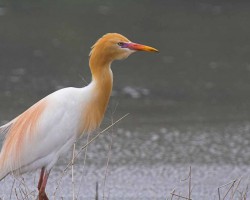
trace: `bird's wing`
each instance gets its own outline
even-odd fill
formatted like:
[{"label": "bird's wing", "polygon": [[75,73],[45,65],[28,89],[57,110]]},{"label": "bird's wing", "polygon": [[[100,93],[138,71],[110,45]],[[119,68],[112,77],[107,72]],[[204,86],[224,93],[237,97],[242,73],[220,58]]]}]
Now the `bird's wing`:
[{"label": "bird's wing", "polygon": [[38,124],[39,119],[44,111],[46,107],[47,102],[43,99],[31,107],[23,113],[13,120],[0,128],[0,132],[4,134],[5,134],[5,138],[3,146],[1,151],[0,158],[0,164],[1,170],[5,169],[10,168],[11,171],[17,169],[21,164],[21,160],[22,150],[32,136],[31,134],[33,134],[36,132],[36,128]]},{"label": "bird's wing", "polygon": [[[6,136],[0,155],[0,181],[3,176],[3,170],[7,173],[17,170],[30,165],[37,164],[36,167],[32,167],[28,169],[30,171],[42,166],[41,165],[45,166],[57,160],[58,156],[65,150],[65,151],[72,145],[75,138],[78,127],[81,111],[79,108],[79,100],[78,96],[79,92],[75,89],[71,89],[69,88],[53,93],[40,101],[31,107],[11,122],[1,127],[3,132],[6,132]],[[43,158],[43,163],[40,162]]]}]

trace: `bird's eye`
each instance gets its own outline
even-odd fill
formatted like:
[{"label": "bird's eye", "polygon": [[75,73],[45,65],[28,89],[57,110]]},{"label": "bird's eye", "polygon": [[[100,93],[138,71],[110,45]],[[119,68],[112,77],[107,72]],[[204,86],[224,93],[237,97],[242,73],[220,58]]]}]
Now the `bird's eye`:
[{"label": "bird's eye", "polygon": [[123,46],[125,44],[122,42],[118,42],[117,45],[119,46]]}]

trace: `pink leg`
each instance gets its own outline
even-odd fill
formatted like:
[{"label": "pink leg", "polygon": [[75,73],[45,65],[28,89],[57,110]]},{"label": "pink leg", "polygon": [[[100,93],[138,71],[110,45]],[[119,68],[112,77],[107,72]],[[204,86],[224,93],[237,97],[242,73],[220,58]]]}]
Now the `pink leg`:
[{"label": "pink leg", "polygon": [[50,171],[47,172],[45,169],[44,172],[45,170],[43,178],[39,191],[39,200],[49,200],[45,192],[45,190],[46,186]]},{"label": "pink leg", "polygon": [[43,180],[44,176],[45,167],[42,167],[39,180],[38,185],[38,190],[40,190]]}]

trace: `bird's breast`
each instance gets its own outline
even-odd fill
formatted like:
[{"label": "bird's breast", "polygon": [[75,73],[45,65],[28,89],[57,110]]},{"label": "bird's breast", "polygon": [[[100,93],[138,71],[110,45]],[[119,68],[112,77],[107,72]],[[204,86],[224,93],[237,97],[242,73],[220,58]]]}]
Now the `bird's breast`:
[{"label": "bird's breast", "polygon": [[91,84],[92,87],[88,95],[86,95],[90,97],[88,101],[84,101],[82,105],[81,120],[79,132],[82,134],[86,132],[91,132],[93,131],[100,126],[101,123],[105,113],[109,100],[112,88],[112,79],[111,81],[104,83],[106,84],[99,85],[95,83]]}]

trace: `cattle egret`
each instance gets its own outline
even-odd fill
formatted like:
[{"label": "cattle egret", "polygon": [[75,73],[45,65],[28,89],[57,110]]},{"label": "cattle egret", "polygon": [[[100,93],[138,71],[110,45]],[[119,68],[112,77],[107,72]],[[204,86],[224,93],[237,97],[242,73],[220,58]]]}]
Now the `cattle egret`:
[{"label": "cattle egret", "polygon": [[90,84],[82,88],[74,88],[72,87],[61,89],[47,96],[39,101],[24,112],[5,125],[0,127],[0,133],[6,134],[0,155],[0,181],[9,174],[13,173],[18,175],[38,169],[41,169],[40,179],[38,184],[39,200],[47,200],[48,198],[45,192],[46,184],[51,170],[60,156],[71,148],[75,141],[81,137],[85,133],[91,132],[99,126],[103,118],[111,93],[113,81],[113,75],[110,67],[112,61],[126,58],[132,53],[136,51],[159,52],[154,48],[132,42],[125,37],[117,33],[108,33],[99,39],[92,47],[90,54],[89,64],[92,75],[92,80]]}]

